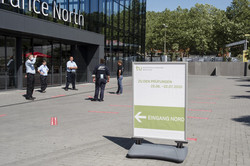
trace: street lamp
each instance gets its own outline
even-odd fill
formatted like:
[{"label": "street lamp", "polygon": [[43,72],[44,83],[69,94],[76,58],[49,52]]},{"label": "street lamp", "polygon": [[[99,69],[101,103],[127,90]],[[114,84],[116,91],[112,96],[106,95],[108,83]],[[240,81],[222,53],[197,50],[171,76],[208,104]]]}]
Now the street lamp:
[{"label": "street lamp", "polygon": [[169,27],[165,24],[163,24],[164,28],[165,28],[165,32],[164,43],[164,55],[166,55],[166,28]]}]

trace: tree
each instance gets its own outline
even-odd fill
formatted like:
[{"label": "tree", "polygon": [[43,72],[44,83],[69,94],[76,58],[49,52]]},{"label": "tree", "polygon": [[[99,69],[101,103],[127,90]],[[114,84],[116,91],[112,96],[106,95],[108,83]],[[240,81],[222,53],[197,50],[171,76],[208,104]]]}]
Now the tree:
[{"label": "tree", "polygon": [[[165,29],[163,24],[167,24],[168,26],[166,30],[167,38],[166,36],[167,46],[167,50],[171,50],[174,43],[179,44],[179,52],[184,49],[186,55],[190,53],[193,54],[205,55],[212,54],[219,54],[221,50],[225,50],[225,45],[235,41],[244,39],[244,34],[250,33],[249,17],[250,19],[249,0],[234,0],[231,5],[227,9],[227,11],[222,10],[218,9],[213,6],[209,5],[197,4],[189,10],[187,9],[183,9],[179,7],[175,10],[171,11],[167,9],[162,12],[147,12],[146,49],[147,51],[154,50],[154,49],[163,51],[164,41],[164,37]],[[223,53],[227,51],[223,51]]]},{"label": "tree", "polygon": [[241,40],[244,36],[245,34],[250,33],[250,1],[248,0],[233,0],[233,1],[229,7],[227,9],[226,14],[229,20],[233,21],[233,23],[237,26],[235,26],[233,31],[232,32],[231,37],[233,41]]}]

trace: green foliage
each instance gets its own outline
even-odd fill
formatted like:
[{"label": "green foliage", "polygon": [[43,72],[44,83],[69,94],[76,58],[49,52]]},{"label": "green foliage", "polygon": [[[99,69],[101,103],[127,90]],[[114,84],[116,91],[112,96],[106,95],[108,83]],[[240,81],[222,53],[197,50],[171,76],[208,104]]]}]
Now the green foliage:
[{"label": "green foliage", "polygon": [[[197,4],[190,9],[183,9],[179,7],[173,11],[167,9],[162,12],[147,12],[146,31],[146,51],[155,50],[163,50],[165,34],[166,29],[166,36],[167,50],[172,50],[172,52],[178,43],[178,50],[173,51],[176,53],[181,51],[182,49],[186,57],[189,53],[202,55],[211,54],[218,54],[222,48],[224,50],[225,45],[229,43],[244,39],[244,34],[250,33],[250,4],[249,0],[233,0],[232,4],[228,7],[226,11],[218,9],[210,5]],[[165,24],[169,27],[164,28],[163,24]],[[223,56],[227,51],[223,51]]]}]

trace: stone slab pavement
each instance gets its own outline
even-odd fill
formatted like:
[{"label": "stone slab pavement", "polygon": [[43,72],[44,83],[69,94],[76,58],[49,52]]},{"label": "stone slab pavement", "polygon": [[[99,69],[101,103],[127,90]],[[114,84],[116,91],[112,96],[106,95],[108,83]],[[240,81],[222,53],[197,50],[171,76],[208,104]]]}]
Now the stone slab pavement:
[{"label": "stone slab pavement", "polygon": [[[132,78],[128,77],[124,78],[124,95],[118,95],[112,94],[117,88],[116,79],[111,79],[111,82],[106,86],[105,102],[90,102],[89,97],[93,96],[94,90],[94,84],[90,83],[77,85],[78,91],[65,91],[60,87],[48,87],[47,93],[43,94],[35,91],[34,96],[38,98],[34,101],[26,101],[22,95],[25,94],[25,90],[1,91],[0,94],[0,166],[47,166],[49,165],[60,166],[143,166],[147,165],[152,166],[178,165],[193,166],[246,166],[250,165],[250,78],[228,77],[189,76],[188,83],[188,90],[187,135],[189,142],[187,146],[189,150],[186,160],[180,164],[165,161],[149,159],[132,159],[126,158],[126,154],[133,143],[132,136],[132,122],[133,118],[132,105]],[[173,141],[153,139],[145,139],[153,143],[175,145]],[[58,123],[56,126],[51,126],[51,117],[57,117]]]}]

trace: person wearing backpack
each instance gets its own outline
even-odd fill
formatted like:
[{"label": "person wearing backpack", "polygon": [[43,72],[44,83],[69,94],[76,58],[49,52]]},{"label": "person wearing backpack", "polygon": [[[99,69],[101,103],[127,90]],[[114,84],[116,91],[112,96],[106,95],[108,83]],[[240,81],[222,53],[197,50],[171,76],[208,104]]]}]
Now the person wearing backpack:
[{"label": "person wearing backpack", "polygon": [[123,77],[124,68],[121,60],[119,60],[117,64],[118,64],[117,71],[117,77],[118,89],[116,93],[117,94],[122,94],[123,92],[123,87],[122,83]]},{"label": "person wearing backpack", "polygon": [[108,83],[110,79],[110,72],[108,68],[105,64],[105,60],[103,59],[101,59],[100,62],[100,64],[95,67],[92,75],[93,81],[95,84],[95,94],[93,99],[91,100],[93,101],[97,101],[98,99],[99,94],[99,90],[101,89],[100,93],[100,97],[99,101],[102,102],[104,97],[104,92],[106,83]]}]

